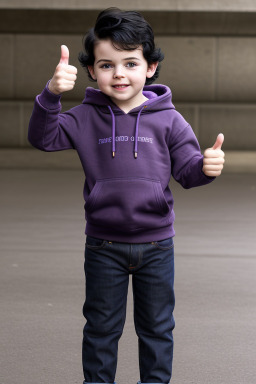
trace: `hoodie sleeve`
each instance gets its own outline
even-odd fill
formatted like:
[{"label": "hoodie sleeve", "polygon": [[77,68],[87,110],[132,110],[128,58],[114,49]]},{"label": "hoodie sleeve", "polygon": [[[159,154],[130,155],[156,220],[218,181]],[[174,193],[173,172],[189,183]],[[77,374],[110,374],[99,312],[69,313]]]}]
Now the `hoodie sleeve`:
[{"label": "hoodie sleeve", "polygon": [[177,116],[174,123],[170,137],[169,146],[172,169],[172,175],[176,181],[180,183],[185,189],[205,185],[213,181],[216,177],[209,177],[204,174],[202,170],[203,166],[203,158],[198,141],[191,127],[183,118],[183,117],[176,112]]},{"label": "hoodie sleeve", "polygon": [[65,113],[61,114],[61,95],[56,95],[49,91],[47,84],[46,87],[41,94],[36,97],[32,114],[30,119],[28,131],[28,140],[33,146],[43,151],[58,151],[68,149],[73,149],[75,148],[71,133],[74,132],[77,126],[77,122],[73,115],[69,113]]}]

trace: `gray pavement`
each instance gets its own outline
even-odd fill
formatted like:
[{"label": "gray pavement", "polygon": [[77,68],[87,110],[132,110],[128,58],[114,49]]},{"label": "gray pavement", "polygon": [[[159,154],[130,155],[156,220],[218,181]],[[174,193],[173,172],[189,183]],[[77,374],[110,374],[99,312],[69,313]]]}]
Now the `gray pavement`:
[{"label": "gray pavement", "polygon": [[[0,384],[69,384],[82,383],[81,342],[84,320],[82,314],[84,295],[83,256],[84,248],[83,175],[80,171],[18,170],[0,170],[0,295],[1,299],[0,326]],[[190,190],[183,190],[176,182],[172,183],[175,198],[176,228],[175,246],[176,268],[175,348],[172,384],[256,384],[255,350],[256,344],[256,175],[224,174],[211,185]],[[119,356],[116,380],[119,384],[136,383],[139,378],[137,340],[133,325],[132,293],[130,288],[129,293],[125,329],[119,344]]]}]

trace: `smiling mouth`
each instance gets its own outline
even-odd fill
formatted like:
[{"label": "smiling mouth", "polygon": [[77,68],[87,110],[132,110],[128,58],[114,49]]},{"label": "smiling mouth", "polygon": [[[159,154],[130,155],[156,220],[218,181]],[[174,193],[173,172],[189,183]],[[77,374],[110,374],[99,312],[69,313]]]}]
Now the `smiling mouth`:
[{"label": "smiling mouth", "polygon": [[112,87],[116,89],[119,89],[126,88],[130,85],[126,84],[121,84],[117,85],[113,85]]}]

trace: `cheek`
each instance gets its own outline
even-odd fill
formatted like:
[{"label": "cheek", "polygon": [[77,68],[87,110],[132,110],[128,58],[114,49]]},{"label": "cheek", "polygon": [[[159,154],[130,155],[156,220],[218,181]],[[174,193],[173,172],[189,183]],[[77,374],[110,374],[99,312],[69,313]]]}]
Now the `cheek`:
[{"label": "cheek", "polygon": [[109,74],[103,74],[105,75],[99,74],[97,78],[97,82],[99,86],[107,86],[109,84],[110,78]]},{"label": "cheek", "polygon": [[143,71],[139,72],[137,72],[135,76],[134,75],[133,80],[134,84],[135,84],[139,87],[145,83],[146,79],[146,73]]},{"label": "cheek", "polygon": [[137,71],[136,72],[135,77],[142,81],[142,80],[146,78],[147,72],[147,68],[142,67]]}]

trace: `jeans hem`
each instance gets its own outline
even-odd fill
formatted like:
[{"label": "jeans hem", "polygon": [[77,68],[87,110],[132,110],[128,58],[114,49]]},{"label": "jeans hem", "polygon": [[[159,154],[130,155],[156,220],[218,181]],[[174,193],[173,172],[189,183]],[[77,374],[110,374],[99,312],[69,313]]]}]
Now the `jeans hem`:
[{"label": "jeans hem", "polygon": [[116,382],[112,383],[100,383],[88,382],[84,381],[83,384],[118,384]]},{"label": "jeans hem", "polygon": [[[146,384],[148,383],[144,383],[140,381],[138,381],[137,384]],[[165,383],[149,383],[152,384],[167,384]],[[170,384],[169,382],[168,384]]]}]

